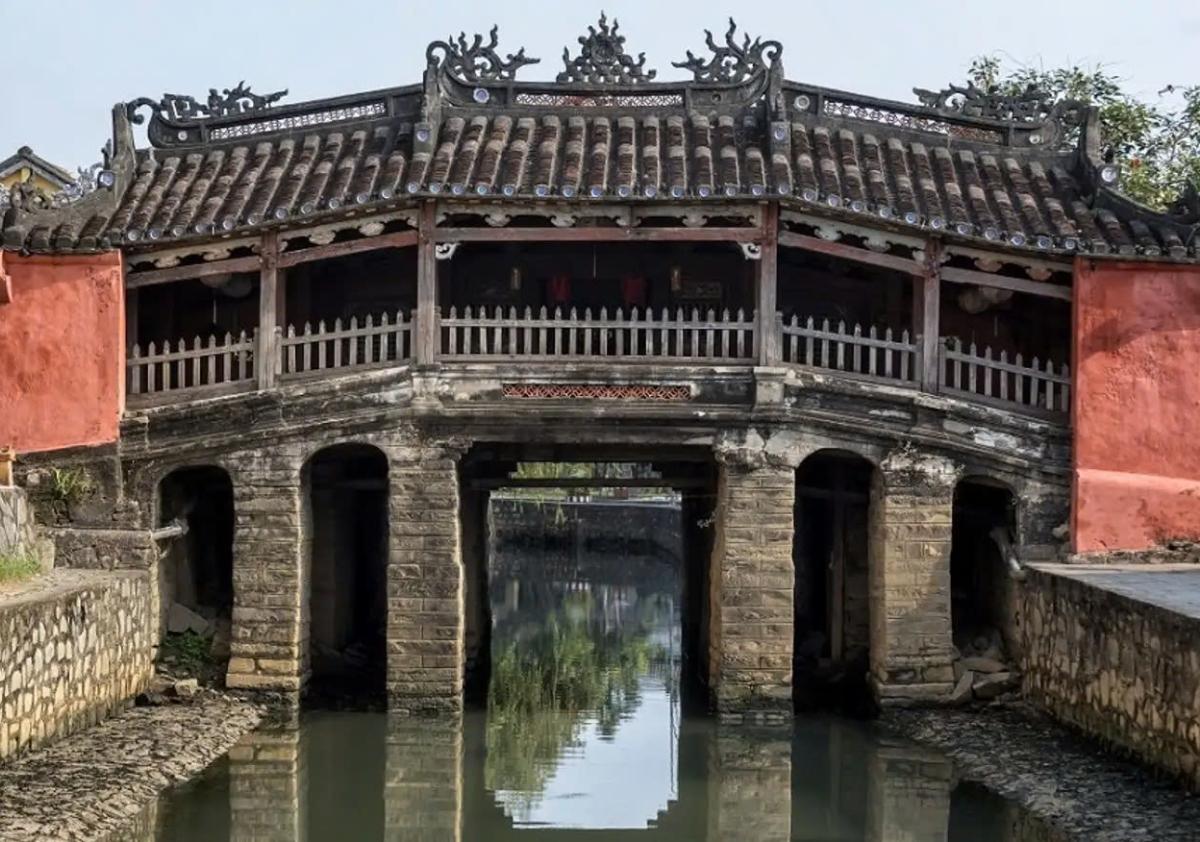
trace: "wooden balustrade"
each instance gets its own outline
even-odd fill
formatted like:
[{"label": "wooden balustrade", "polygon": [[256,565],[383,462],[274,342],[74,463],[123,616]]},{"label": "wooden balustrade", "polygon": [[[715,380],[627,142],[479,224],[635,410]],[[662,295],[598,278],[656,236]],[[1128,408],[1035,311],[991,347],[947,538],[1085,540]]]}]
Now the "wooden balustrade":
[{"label": "wooden balustrade", "polygon": [[354,316],[344,323],[339,317],[330,326],[321,320],[314,326],[307,322],[300,331],[290,324],[279,340],[279,371],[282,379],[333,370],[343,371],[391,366],[410,360],[413,355],[412,324],[401,310],[391,316],[385,312],[376,318],[370,314],[361,320]]},{"label": "wooden balustrade", "polygon": [[580,311],[573,307],[570,311],[524,308],[480,308],[475,312],[468,306],[461,313],[454,307],[440,320],[441,356],[449,360],[527,360],[531,358],[596,360],[632,362],[680,361],[753,365],[756,350],[754,313],[708,310],[705,315],[695,308],[691,312],[662,310],[656,319],[655,311],[634,309],[627,315],[619,309],[610,314],[606,309]]},{"label": "wooden balustrade", "polygon": [[869,378],[911,383],[919,379],[920,372],[917,363],[918,343],[910,340],[909,332],[902,329],[897,337],[891,328],[878,329],[873,325],[864,333],[860,324],[854,324],[849,329],[843,320],[833,325],[825,318],[818,326],[811,316],[803,322],[795,315],[786,324],[779,315],[776,326],[782,333],[782,353],[785,364],[835,370],[842,373]]},{"label": "wooden balustrade", "polygon": [[127,353],[127,394],[133,396],[158,394],[187,389],[192,390],[240,384],[255,378],[255,335],[243,331],[235,337],[228,332],[222,338],[214,335],[204,339],[196,336],[189,347],[186,340],[180,339],[174,349],[168,340],[160,346],[153,342],[144,347],[136,344]]},{"label": "wooden balustrade", "polygon": [[[665,362],[755,365],[758,346],[754,313],[722,311],[582,310],[468,307],[461,311],[453,308],[437,323],[440,357],[449,362],[556,360],[602,361],[610,363]],[[922,384],[921,341],[907,331],[806,318],[775,316],[776,335],[784,364],[836,372],[848,376],[915,386]],[[276,329],[274,370],[283,380],[406,364],[414,358],[414,321],[403,312]],[[949,338],[940,340],[935,364],[941,393],[1060,417],[1070,412],[1070,368],[991,349]],[[255,333],[244,333],[131,347],[127,357],[127,393],[134,398],[184,391],[234,391],[253,387],[257,376]]]},{"label": "wooden balustrade", "polygon": [[1065,363],[1056,370],[1052,361],[1040,362],[1036,356],[1028,364],[1019,352],[1010,360],[1005,350],[995,355],[990,347],[985,347],[981,353],[974,342],[965,348],[958,338],[943,339],[939,351],[943,392],[1007,406],[1013,405],[1058,414],[1067,414],[1070,410],[1070,370]]}]

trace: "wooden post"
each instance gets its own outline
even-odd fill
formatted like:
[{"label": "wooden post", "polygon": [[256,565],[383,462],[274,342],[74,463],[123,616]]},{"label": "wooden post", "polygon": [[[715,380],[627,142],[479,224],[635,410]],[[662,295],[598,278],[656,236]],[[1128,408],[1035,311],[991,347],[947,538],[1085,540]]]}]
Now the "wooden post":
[{"label": "wooden post", "polygon": [[279,280],[278,259],[279,253],[277,232],[269,231],[263,234],[260,251],[261,258],[259,296],[259,313],[255,368],[259,390],[274,387],[279,346],[276,329],[281,321],[283,299]]},{"label": "wooden post", "polygon": [[417,307],[415,318],[414,356],[417,366],[426,366],[435,364],[438,352],[439,328],[437,293],[437,263],[435,255],[435,204],[427,201],[421,206],[418,227],[418,274]]},{"label": "wooden post", "polygon": [[940,391],[941,374],[938,354],[940,342],[940,272],[942,249],[940,241],[931,240],[926,245],[924,270],[920,275],[914,276],[913,317],[913,328],[921,337],[921,362],[920,381],[922,389],[927,392],[936,393]]},{"label": "wooden post", "polygon": [[758,337],[758,366],[776,366],[780,364],[780,351],[776,334],[778,245],[778,203],[770,202],[763,206],[763,235],[761,256],[759,261],[756,296],[756,330]]}]

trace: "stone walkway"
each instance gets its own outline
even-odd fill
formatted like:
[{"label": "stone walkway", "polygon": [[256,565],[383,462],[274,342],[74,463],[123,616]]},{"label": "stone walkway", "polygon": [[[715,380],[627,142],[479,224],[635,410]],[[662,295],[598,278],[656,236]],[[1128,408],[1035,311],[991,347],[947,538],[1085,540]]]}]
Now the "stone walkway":
[{"label": "stone walkway", "polygon": [[1083,582],[1094,587],[1112,592],[1131,599],[1151,604],[1194,618],[1200,618],[1200,567],[1194,564],[1171,564],[1167,565],[1034,565],[1045,572]]},{"label": "stone walkway", "polygon": [[69,568],[55,568],[27,579],[15,582],[0,583],[0,607],[11,607],[25,602],[39,600],[106,582],[116,577],[129,577],[144,575],[136,571],[109,571]]},{"label": "stone walkway", "polygon": [[1017,803],[1065,835],[1080,842],[1194,842],[1200,838],[1200,798],[1152,774],[1144,767],[1119,759],[1023,705],[974,711],[928,710],[896,710],[885,713],[884,725],[904,736],[943,751],[953,759],[961,778],[977,782]]},{"label": "stone walkway", "polygon": [[93,842],[121,830],[137,818],[166,788],[184,782],[222,755],[262,719],[262,711],[253,705],[214,693],[205,693],[191,703],[134,709],[9,764],[0,765],[0,841],[7,842]]}]

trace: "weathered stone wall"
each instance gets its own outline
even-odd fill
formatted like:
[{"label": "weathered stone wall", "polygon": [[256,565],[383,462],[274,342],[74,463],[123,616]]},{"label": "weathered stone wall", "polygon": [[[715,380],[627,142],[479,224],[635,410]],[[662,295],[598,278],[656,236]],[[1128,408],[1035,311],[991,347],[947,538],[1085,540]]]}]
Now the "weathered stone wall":
[{"label": "weathered stone wall", "polygon": [[1200,618],[1193,618],[1043,569],[1029,568],[1023,591],[1020,631],[1024,691],[1029,699],[1059,719],[1186,781],[1191,787],[1200,790],[1200,649]]},{"label": "weathered stone wall", "polygon": [[51,573],[0,599],[0,759],[19,755],[34,747],[92,725],[118,709],[143,688],[152,673],[151,653],[154,642],[154,604],[151,579],[146,572],[105,573],[63,570]]},{"label": "weathered stone wall", "polygon": [[0,554],[23,554],[33,551],[35,539],[33,518],[24,490],[16,487],[0,487]]},{"label": "weathered stone wall", "polygon": [[794,569],[792,557],[795,467],[777,464],[753,454],[723,453],[718,488],[710,600],[710,681],[718,712],[724,721],[779,721],[792,716],[793,601]]},{"label": "weathered stone wall", "polygon": [[953,465],[940,457],[899,449],[888,456],[875,474],[871,498],[870,532],[871,550],[871,679],[880,702],[936,699],[950,693],[953,678],[950,603],[950,560],[953,494],[957,473]]},{"label": "weathered stone wall", "polygon": [[464,674],[464,578],[458,517],[460,508],[457,466],[458,450],[435,447],[393,447],[390,488],[390,553],[388,569],[387,690],[390,711],[451,713],[462,709]]}]

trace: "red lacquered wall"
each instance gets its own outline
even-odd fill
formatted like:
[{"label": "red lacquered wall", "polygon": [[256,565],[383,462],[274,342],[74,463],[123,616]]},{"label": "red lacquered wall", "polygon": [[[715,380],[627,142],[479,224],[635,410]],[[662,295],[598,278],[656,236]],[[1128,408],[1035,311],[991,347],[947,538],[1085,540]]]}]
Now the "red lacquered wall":
[{"label": "red lacquered wall", "polygon": [[9,276],[10,301],[0,304],[0,446],[12,445],[20,453],[113,442],[117,439],[124,387],[124,314],[122,268],[119,252],[82,256],[21,256],[11,252],[0,252],[0,274]]},{"label": "red lacquered wall", "polygon": [[1200,267],[1079,260],[1076,264],[1074,310],[1075,371],[1074,412],[1073,548],[1078,552],[1147,548],[1171,539],[1200,539]]}]

